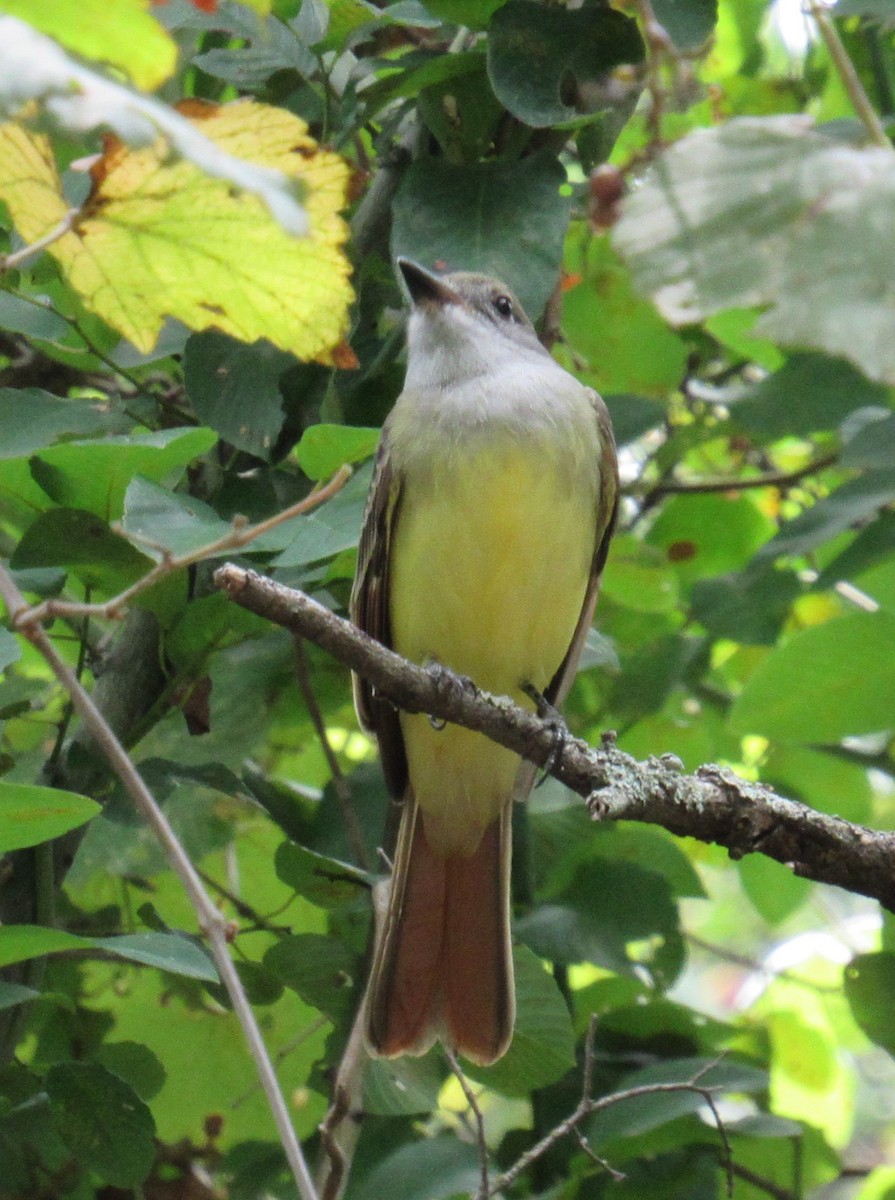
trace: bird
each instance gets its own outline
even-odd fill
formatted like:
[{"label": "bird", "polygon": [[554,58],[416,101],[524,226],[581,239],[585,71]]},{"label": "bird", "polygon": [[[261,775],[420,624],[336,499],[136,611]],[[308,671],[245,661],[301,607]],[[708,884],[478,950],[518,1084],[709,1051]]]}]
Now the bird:
[{"label": "bird", "polygon": [[[544,347],[514,293],[499,280],[474,272],[436,273],[405,257],[396,261],[410,301],[405,384],[382,428],[361,533],[349,614],[358,627],[415,664],[447,668],[532,710],[539,696],[545,705],[560,706],[572,682],[591,619],[617,511],[618,467],[610,416],[601,398],[559,365]],[[535,768],[478,732],[397,710],[358,675],[354,677],[354,698],[360,725],[377,740],[388,791],[400,811],[387,906],[376,933],[365,997],[364,1026],[368,1052],[382,1058],[423,1054],[437,1041],[480,1067],[500,1059],[513,1037],[515,1002],[511,938],[511,816],[514,801],[525,799],[534,782]]]}]

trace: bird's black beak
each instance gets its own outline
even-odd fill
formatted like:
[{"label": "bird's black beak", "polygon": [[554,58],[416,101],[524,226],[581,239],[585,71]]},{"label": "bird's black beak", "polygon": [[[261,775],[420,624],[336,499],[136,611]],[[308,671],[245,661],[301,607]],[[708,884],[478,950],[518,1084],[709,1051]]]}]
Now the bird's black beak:
[{"label": "bird's black beak", "polygon": [[449,285],[444,279],[430,272],[411,260],[400,256],[396,261],[414,307],[427,306],[436,306],[440,307],[450,304],[462,304],[462,299]]}]

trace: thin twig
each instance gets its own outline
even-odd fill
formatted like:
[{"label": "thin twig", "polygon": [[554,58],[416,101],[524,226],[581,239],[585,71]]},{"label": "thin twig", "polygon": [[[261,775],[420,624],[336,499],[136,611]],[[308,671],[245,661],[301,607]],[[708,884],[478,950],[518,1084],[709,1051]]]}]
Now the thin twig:
[{"label": "thin twig", "polygon": [[722,1164],[725,1172],[728,1200],[732,1200],[734,1190],[732,1150],[725,1126],[710,1090],[706,1089],[703,1093],[703,1097],[713,1116],[722,1146]]},{"label": "thin twig", "polygon": [[371,869],[360,825],[354,805],[351,789],[330,742],[327,727],[313,689],[304,639],[293,637],[296,678],[330,771],[332,786],[341,809],[343,822],[357,865],[366,870]]},{"label": "thin twig", "polygon": [[444,1047],[444,1052],[453,1073],[459,1083],[469,1107],[475,1119],[477,1144],[479,1153],[481,1176],[480,1185],[475,1200],[486,1200],[490,1193],[488,1148],[485,1133],[484,1117],[475,1094],[471,1088],[455,1052],[448,1047]]},{"label": "thin twig", "polygon": [[[161,560],[143,576],[110,600],[101,603],[91,604],[49,599],[31,608],[26,607],[20,612],[12,613],[14,628],[43,623],[55,617],[77,618],[120,619],[125,615],[127,605],[133,598],[155,585],[159,580],[176,571],[231,550],[240,548],[288,520],[306,514],[330,499],[346,484],[352,473],[350,466],[343,465],[326,484],[282,511],[253,525],[247,525],[241,518],[235,518],[228,533],[197,549],[180,555],[171,555],[167,548],[152,539],[131,533],[122,535],[162,554]],[[113,525],[113,532],[122,533],[121,529]]]},{"label": "thin twig", "polygon": [[734,1176],[741,1179],[770,1196],[775,1200],[798,1200],[796,1193],[790,1189],[777,1184],[763,1176],[759,1175],[744,1165],[734,1162],[731,1166],[731,1171]]},{"label": "thin twig", "polygon": [[[19,621],[19,629],[45,658],[59,682],[68,691],[76,710],[143,817],[158,839],[172,868],[178,876],[196,913],[200,929],[207,938],[212,956],[242,1028],[248,1048],[263,1086],[301,1200],[317,1200],[316,1192],[259,1028],[228,949],[229,925],[208,894],[192,862],[133,762],[101,712],[68,665],[59,655],[43,627],[33,618],[25,626]],[[5,567],[0,566],[0,593],[10,614],[21,614],[26,608],[25,601]]]},{"label": "thin twig", "polygon": [[855,68],[823,3],[819,0],[808,0],[808,8],[817,25],[838,74],[848,94],[856,113],[866,128],[869,139],[873,144],[892,152],[893,147],[877,114],[866,92]]},{"label": "thin twig", "polygon": [[643,500],[643,507],[651,507],[663,496],[671,494],[698,494],[736,492],[767,487],[786,488],[834,464],[839,454],[834,452],[820,457],[801,467],[792,470],[767,472],[757,476],[732,478],[722,477],[687,480],[669,478],[647,488]]},{"label": "thin twig", "polygon": [[39,253],[72,230],[76,221],[82,214],[82,208],[72,208],[66,214],[51,230],[36,241],[4,256],[0,256],[0,274],[10,269],[18,268],[30,258]]}]

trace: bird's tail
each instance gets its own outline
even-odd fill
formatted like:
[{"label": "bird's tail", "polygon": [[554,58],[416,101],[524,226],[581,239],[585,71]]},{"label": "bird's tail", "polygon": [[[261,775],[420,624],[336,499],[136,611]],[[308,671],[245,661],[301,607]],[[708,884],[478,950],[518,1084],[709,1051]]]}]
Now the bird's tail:
[{"label": "bird's tail", "polygon": [[435,852],[426,835],[424,817],[412,797],[407,798],[401,820],[387,912],[377,938],[366,1002],[366,1037],[371,1052],[382,1057],[423,1054],[437,1039],[474,1063],[485,1066],[502,1056],[512,1038],[515,1011],[510,924],[511,804],[485,831],[473,854],[444,857]]}]

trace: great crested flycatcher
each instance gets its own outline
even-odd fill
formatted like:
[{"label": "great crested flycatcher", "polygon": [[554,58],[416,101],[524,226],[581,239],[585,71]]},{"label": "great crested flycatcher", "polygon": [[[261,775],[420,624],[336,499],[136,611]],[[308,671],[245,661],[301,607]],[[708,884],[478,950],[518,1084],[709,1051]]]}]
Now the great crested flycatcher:
[{"label": "great crested flycatcher", "polygon": [[[417,664],[439,663],[531,709],[525,686],[558,706],[571,684],[596,602],[598,582],[615,520],[618,473],[610,421],[602,399],[559,366],[540,343],[517,299],[500,281],[471,272],[436,276],[409,260],[397,260],[412,301],[405,386],[383,428],[362,533],[351,610],[357,626]],[[437,1039],[477,1064],[492,1063],[504,1053],[513,1035],[515,1004],[510,937],[511,807],[532,788],[532,765],[478,733],[451,724],[439,729],[425,716],[398,712],[360,678],[354,680],[359,721],[377,737],[390,794],[402,806],[387,911],[377,935],[366,1002],[366,1039],[376,1055],[422,1054]]]}]

